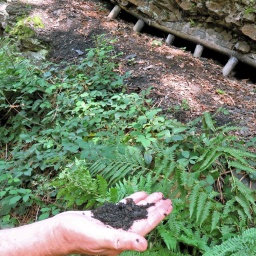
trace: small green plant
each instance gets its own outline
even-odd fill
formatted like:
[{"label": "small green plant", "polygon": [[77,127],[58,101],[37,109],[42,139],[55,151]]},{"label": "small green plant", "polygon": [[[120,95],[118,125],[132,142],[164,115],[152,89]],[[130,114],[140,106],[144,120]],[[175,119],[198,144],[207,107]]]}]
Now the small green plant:
[{"label": "small green plant", "polygon": [[221,94],[221,95],[225,94],[225,91],[224,91],[220,89],[216,89],[216,93]]},{"label": "small green plant", "polygon": [[99,175],[95,178],[92,178],[91,174],[87,169],[84,161],[78,161],[78,160],[69,166],[59,174],[57,178],[51,184],[56,187],[58,192],[57,195],[57,199],[62,200],[64,204],[65,209],[72,208],[76,208],[82,206],[86,209],[90,209],[98,204],[108,201],[117,202],[118,195],[116,189],[108,189],[108,184],[106,180]]},{"label": "small green plant", "polygon": [[157,40],[153,40],[151,44],[152,46],[156,46],[157,47],[158,46],[162,46],[163,42],[162,44],[162,41]]},{"label": "small green plant", "polygon": [[176,105],[170,108],[169,108],[168,112],[172,112],[185,111],[189,111],[191,109],[187,99],[183,99],[180,105]]},{"label": "small green plant", "polygon": [[192,27],[196,26],[196,22],[192,19],[190,19],[190,22],[189,20],[191,27]]}]

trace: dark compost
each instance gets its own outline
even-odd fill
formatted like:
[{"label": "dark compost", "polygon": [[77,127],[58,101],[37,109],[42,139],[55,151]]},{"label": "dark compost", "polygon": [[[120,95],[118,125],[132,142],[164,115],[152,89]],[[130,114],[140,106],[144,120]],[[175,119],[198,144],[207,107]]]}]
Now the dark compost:
[{"label": "dark compost", "polygon": [[125,203],[121,202],[117,204],[112,203],[108,202],[105,203],[100,207],[92,211],[93,215],[93,217],[99,220],[105,224],[118,229],[128,230],[136,220],[145,219],[146,219],[148,215],[147,208],[154,205],[154,203],[149,203],[145,205],[136,205],[132,198],[128,198]]}]

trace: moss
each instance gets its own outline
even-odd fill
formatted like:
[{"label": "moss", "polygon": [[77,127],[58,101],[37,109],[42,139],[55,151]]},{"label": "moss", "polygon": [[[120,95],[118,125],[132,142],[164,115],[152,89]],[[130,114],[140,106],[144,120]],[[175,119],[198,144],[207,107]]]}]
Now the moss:
[{"label": "moss", "polygon": [[35,34],[34,28],[44,28],[44,25],[40,17],[36,16],[32,17],[19,17],[17,18],[17,22],[13,28],[8,29],[10,34],[16,36],[18,36],[19,39],[23,39],[33,37]]}]

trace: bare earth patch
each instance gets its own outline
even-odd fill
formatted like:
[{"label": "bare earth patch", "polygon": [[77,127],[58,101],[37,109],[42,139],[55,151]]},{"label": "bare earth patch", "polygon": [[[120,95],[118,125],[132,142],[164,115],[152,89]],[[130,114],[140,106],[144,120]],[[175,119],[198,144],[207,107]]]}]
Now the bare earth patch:
[{"label": "bare earth patch", "polygon": [[[37,31],[39,37],[49,43],[52,48],[50,56],[51,61],[58,62],[64,60],[75,61],[84,55],[86,49],[94,46],[94,36],[104,34],[111,39],[116,39],[115,48],[117,52],[124,52],[120,58],[119,73],[130,71],[131,75],[127,81],[127,87],[130,92],[138,92],[152,86],[151,96],[154,101],[154,106],[161,108],[172,118],[176,118],[180,121],[187,122],[207,111],[214,113],[218,108],[222,107],[228,110],[230,114],[226,115],[221,113],[216,116],[218,125],[223,125],[229,123],[243,127],[236,133],[246,140],[256,136],[256,118],[255,114],[256,98],[256,85],[248,80],[238,80],[234,78],[223,78],[222,73],[222,66],[212,60],[203,58],[197,59],[193,57],[191,53],[174,47],[165,45],[165,39],[133,32],[134,23],[128,23],[118,18],[114,20],[108,20],[107,17],[112,7],[109,1],[83,0],[30,0],[25,2],[33,6],[32,11],[41,17],[46,27]],[[175,110],[176,105],[180,105],[179,111]]]}]

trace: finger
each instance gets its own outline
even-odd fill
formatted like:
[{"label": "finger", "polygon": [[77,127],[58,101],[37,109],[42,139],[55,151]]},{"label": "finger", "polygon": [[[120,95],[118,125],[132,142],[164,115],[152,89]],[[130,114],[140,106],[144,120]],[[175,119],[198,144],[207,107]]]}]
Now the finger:
[{"label": "finger", "polygon": [[141,251],[141,252],[146,250],[147,248],[147,240],[143,237],[137,234],[130,232],[122,231],[121,233],[120,231],[115,242],[114,248],[117,250],[123,251],[130,250]]},{"label": "finger", "polygon": [[148,217],[146,220],[142,220],[134,223],[135,224],[131,227],[131,231],[141,235],[144,236],[150,232],[152,230],[169,214],[170,214],[173,208],[172,205],[171,200],[167,199],[166,200],[162,200],[158,202],[153,206],[148,209]]},{"label": "finger", "polygon": [[140,251],[145,251],[147,248],[147,241],[144,237],[140,235],[135,233],[122,230],[110,229],[108,231],[108,236],[103,239],[101,243],[101,248],[105,248],[105,250],[121,251],[131,250]]},{"label": "finger", "polygon": [[127,197],[121,200],[120,202],[126,203],[126,199],[130,198],[133,199],[133,200],[136,204],[140,201],[146,198],[148,195],[146,192],[142,191],[134,193]]},{"label": "finger", "polygon": [[155,205],[148,208],[148,215],[149,217],[156,211],[162,212],[164,216],[166,216],[170,214],[173,208],[172,203],[170,199],[166,199],[158,201]]},{"label": "finger", "polygon": [[156,203],[164,198],[163,194],[160,192],[156,192],[154,193],[153,193],[148,196],[137,202],[138,205],[144,205],[152,203]]}]

